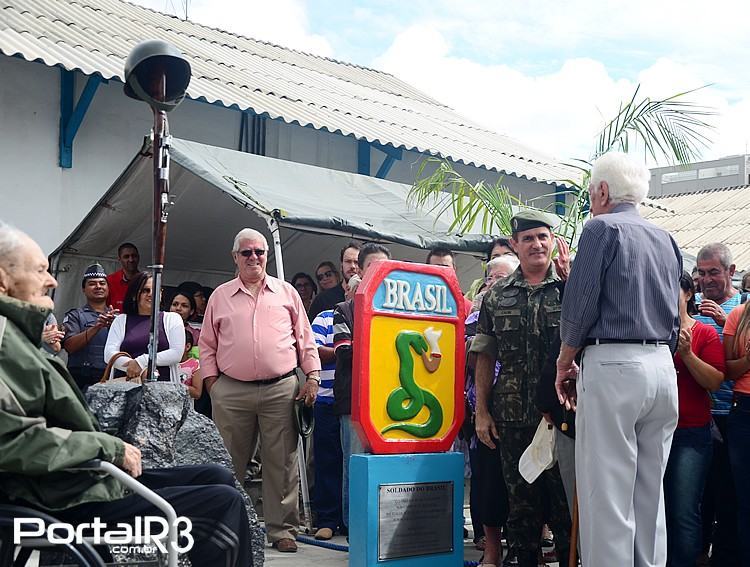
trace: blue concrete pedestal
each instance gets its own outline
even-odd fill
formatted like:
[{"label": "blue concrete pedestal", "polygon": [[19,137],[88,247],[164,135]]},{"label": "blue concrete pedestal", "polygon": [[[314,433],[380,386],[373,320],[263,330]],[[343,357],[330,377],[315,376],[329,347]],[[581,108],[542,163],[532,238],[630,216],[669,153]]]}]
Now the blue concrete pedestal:
[{"label": "blue concrete pedestal", "polygon": [[[390,567],[458,567],[463,565],[463,477],[464,459],[461,453],[438,453],[389,455],[352,455],[349,470],[349,514],[350,518],[349,533],[350,544],[349,563],[351,567],[385,566]],[[428,554],[420,553],[425,548],[431,550]]]}]

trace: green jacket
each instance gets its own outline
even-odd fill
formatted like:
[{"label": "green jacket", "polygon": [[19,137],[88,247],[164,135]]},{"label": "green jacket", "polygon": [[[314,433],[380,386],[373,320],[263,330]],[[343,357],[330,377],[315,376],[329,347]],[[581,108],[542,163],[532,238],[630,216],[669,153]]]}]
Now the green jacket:
[{"label": "green jacket", "polygon": [[502,370],[492,390],[492,415],[498,424],[514,427],[536,427],[542,417],[535,405],[537,386],[554,340],[559,333],[561,305],[560,280],[551,264],[545,278],[540,284],[531,286],[525,279],[520,267],[506,278],[496,282],[485,296],[482,304],[476,336],[470,350],[491,355],[502,363]]},{"label": "green jacket", "polygon": [[47,510],[58,510],[88,502],[117,500],[126,496],[126,488],[113,478],[91,471],[64,472],[63,470],[91,459],[99,459],[122,465],[125,446],[120,439],[99,431],[98,424],[66,368],[55,358],[39,350],[43,326],[49,312],[42,308],[4,296],[0,296],[0,501],[15,502],[19,500]]}]

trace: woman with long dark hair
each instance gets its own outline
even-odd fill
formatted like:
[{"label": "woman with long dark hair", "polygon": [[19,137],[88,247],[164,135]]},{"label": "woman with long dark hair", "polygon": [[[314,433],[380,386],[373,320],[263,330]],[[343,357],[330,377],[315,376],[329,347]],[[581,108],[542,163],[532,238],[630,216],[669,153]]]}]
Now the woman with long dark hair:
[{"label": "woman with long dark hair", "polygon": [[197,305],[194,297],[191,295],[178,289],[169,303],[169,311],[179,314],[184,322],[185,328],[192,336],[193,345],[197,345],[200,334],[200,328],[192,326],[190,322],[194,317],[197,310]]},{"label": "woman with long dark hair", "polygon": [[[149,274],[141,272],[131,280],[123,303],[123,313],[115,318],[110,328],[104,354],[106,363],[118,352],[125,352],[130,356],[118,358],[113,366],[126,374],[130,380],[138,377],[145,378],[149,360],[148,347],[151,324],[150,318],[152,301],[152,278]],[[159,381],[169,381],[180,384],[179,373],[179,364],[183,355],[185,344],[185,333],[183,321],[179,314],[170,312],[159,312],[160,326],[156,362],[159,373]]]},{"label": "woman with long dark hair", "polygon": [[713,445],[711,433],[711,404],[708,392],[717,390],[724,379],[725,363],[721,342],[715,329],[692,318],[697,312],[694,298],[695,290],[693,279],[688,273],[683,273],[680,279],[680,295],[679,299],[680,329],[677,351],[674,356],[677,378],[679,406],[679,421],[674,435],[664,480],[667,535],[667,567],[694,566],[701,551],[702,531],[700,505],[713,452]]}]

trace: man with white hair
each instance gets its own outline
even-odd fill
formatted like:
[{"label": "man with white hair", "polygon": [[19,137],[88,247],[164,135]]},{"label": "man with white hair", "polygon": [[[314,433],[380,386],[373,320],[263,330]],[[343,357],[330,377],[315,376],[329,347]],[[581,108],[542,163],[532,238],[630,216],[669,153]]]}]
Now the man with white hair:
[{"label": "man with white hair", "polygon": [[[592,218],[586,224],[579,239],[578,252],[564,295],[561,322],[562,347],[557,364],[556,386],[560,402],[576,410],[576,476],[580,515],[582,564],[593,567],[604,565],[647,567],[666,565],[666,539],[663,478],[678,417],[677,381],[671,350],[676,344],[679,331],[678,298],[682,259],[678,247],[668,233],[641,218],[637,207],[648,191],[649,171],[622,153],[611,152],[601,157],[594,163],[589,190]],[[582,350],[578,364],[574,356]]]},{"label": "man with white hair", "polygon": [[495,281],[506,277],[513,273],[520,263],[518,257],[514,255],[505,255],[492,258],[487,265],[487,287],[491,287]]},{"label": "man with white hair", "polygon": [[[309,406],[314,403],[320,382],[321,363],[305,308],[296,289],[288,283],[266,274],[268,245],[264,235],[246,227],[235,236],[232,253],[238,272],[238,277],[219,286],[210,297],[205,313],[199,344],[205,386],[211,396],[213,417],[231,456],[236,477],[241,484],[254,448],[254,440],[260,435],[262,467],[262,492],[266,532],[269,541],[281,552],[296,552],[295,535],[299,524],[297,450],[297,434],[293,417],[295,397]],[[295,370],[298,366],[306,374],[307,380],[297,396],[298,385]]]}]

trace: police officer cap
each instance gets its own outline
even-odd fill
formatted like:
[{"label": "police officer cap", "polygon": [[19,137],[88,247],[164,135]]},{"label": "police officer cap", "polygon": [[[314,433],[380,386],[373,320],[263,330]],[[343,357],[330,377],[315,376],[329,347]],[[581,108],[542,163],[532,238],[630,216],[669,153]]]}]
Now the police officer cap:
[{"label": "police officer cap", "polygon": [[106,278],[107,275],[103,268],[100,264],[96,263],[86,268],[83,276],[82,285],[85,285],[86,281],[90,279],[101,278]]},{"label": "police officer cap", "polygon": [[526,209],[518,213],[511,218],[511,226],[513,234],[520,232],[540,227],[547,227],[551,229],[553,228],[554,224],[550,216],[546,213],[542,211],[533,209]]}]

